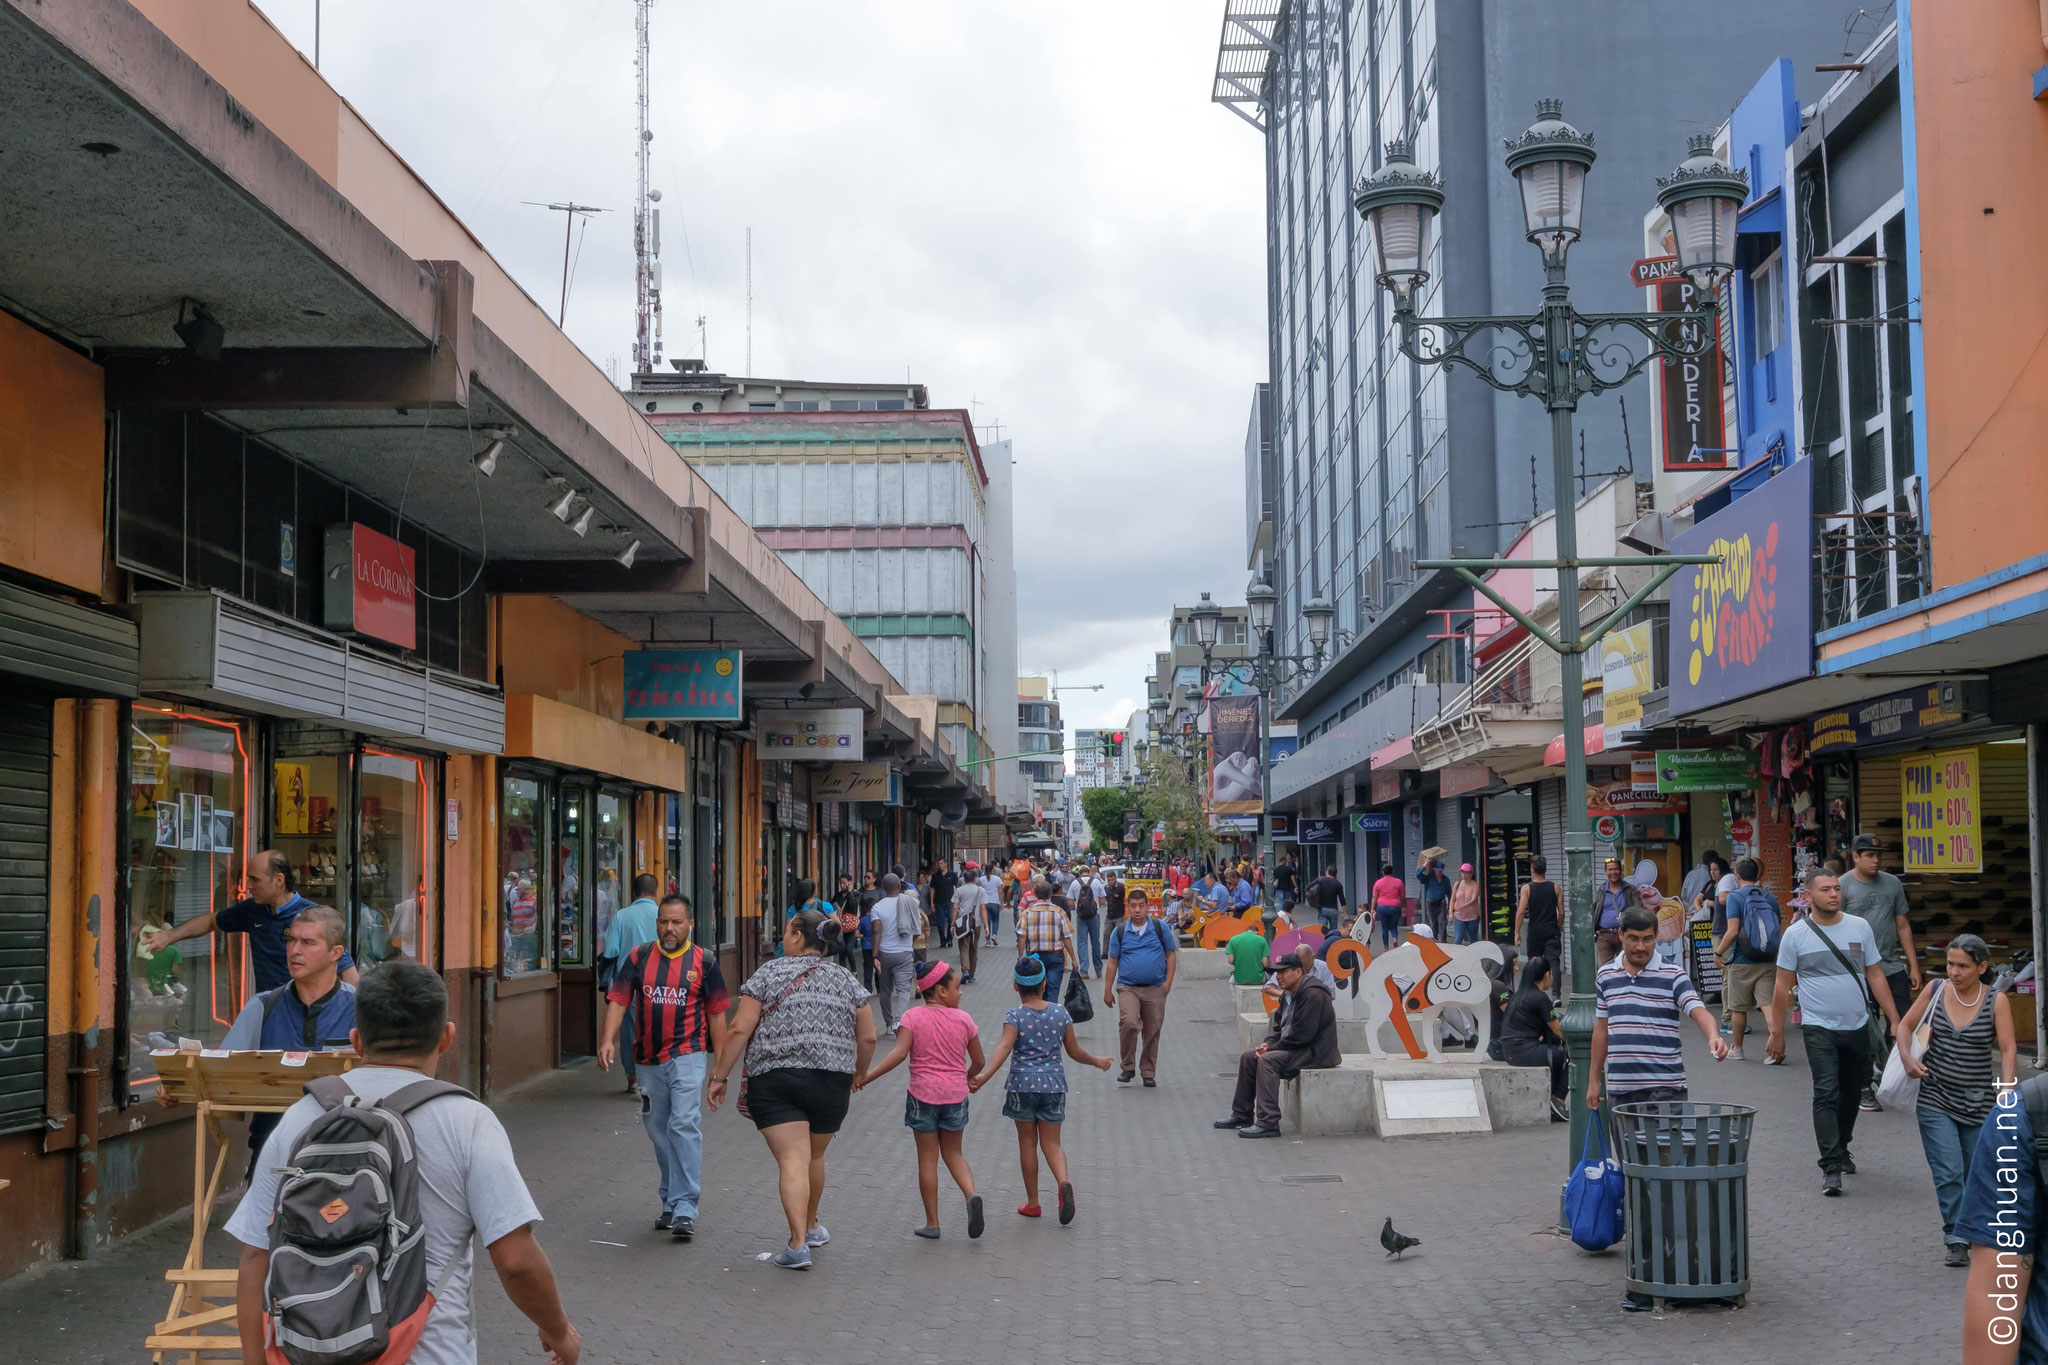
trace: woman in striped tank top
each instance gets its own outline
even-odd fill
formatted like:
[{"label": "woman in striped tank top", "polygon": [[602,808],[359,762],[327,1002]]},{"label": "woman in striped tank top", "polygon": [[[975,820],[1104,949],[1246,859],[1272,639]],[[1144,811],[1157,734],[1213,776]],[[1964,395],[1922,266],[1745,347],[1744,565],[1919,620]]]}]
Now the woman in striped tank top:
[{"label": "woman in striped tank top", "polygon": [[[1923,1148],[1932,1175],[1943,1224],[1947,1266],[1968,1267],[1969,1247],[1953,1238],[1953,1229],[1980,1129],[1995,1101],[1998,1081],[2012,1086],[2016,1073],[2016,1038],[2008,999],[1989,989],[1988,947],[1979,936],[1964,933],[1947,945],[1947,979],[1930,981],[1897,1026],[1896,1039],[1908,1074],[1921,1079],[1917,1113]],[[1915,1062],[1908,1044],[1924,1021],[1930,1031],[1923,1055]]]}]

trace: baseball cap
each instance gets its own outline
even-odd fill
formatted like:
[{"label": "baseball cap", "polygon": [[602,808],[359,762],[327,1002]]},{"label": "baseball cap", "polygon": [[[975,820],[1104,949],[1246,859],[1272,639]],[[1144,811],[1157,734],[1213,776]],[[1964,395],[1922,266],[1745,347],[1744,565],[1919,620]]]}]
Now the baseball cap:
[{"label": "baseball cap", "polygon": [[1873,851],[1882,851],[1882,844],[1875,834],[1857,834],[1852,843],[1852,852]]},{"label": "baseball cap", "polygon": [[1297,957],[1291,954],[1268,957],[1262,964],[1262,970],[1270,974],[1285,970],[1304,970],[1303,965]]},{"label": "baseball cap", "polygon": [[1460,864],[1460,872],[1470,872],[1474,871],[1474,865],[1468,862]]}]

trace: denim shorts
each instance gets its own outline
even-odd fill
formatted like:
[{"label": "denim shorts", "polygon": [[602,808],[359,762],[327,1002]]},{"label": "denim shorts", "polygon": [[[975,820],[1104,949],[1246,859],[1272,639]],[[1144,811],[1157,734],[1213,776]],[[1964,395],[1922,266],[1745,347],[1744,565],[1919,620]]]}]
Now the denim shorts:
[{"label": "denim shorts", "polygon": [[915,1132],[932,1133],[943,1131],[956,1132],[963,1130],[968,1124],[969,1102],[965,1100],[949,1104],[928,1104],[907,1093],[904,1124]]},{"label": "denim shorts", "polygon": [[1063,1124],[1066,1092],[1052,1093],[1031,1093],[1006,1091],[1002,1111],[1003,1117],[1022,1122]]}]

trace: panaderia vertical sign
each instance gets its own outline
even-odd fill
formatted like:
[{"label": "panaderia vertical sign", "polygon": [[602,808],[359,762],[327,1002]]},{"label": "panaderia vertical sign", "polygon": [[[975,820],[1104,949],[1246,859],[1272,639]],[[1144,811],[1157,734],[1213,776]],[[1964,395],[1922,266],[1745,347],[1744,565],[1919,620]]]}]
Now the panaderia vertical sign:
[{"label": "panaderia vertical sign", "polygon": [[1670,712],[1680,717],[1810,676],[1813,662],[1811,461],[1802,459],[1673,540],[1672,554],[1719,556],[1719,563],[1685,567],[1672,579],[1669,638]]}]

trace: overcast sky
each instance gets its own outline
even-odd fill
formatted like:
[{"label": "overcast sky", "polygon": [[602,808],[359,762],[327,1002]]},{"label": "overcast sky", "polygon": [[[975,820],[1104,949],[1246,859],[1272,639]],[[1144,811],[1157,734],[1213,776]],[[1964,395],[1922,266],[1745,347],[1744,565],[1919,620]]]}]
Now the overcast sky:
[{"label": "overcast sky", "polygon": [[[697,317],[707,318],[709,366],[733,374],[746,368],[745,230],[753,228],[753,373],[778,378],[922,381],[936,407],[965,407],[1015,441],[1022,665],[1105,690],[1064,694],[1069,727],[1123,722],[1136,709],[1171,606],[1208,589],[1221,601],[1243,601],[1243,448],[1251,388],[1264,369],[1261,140],[1208,97],[1222,0],[758,0],[741,6],[658,0],[653,18],[653,179],[661,191],[667,355],[700,355]],[[349,0],[324,5],[323,73],[552,313],[561,287],[563,217],[521,202],[569,200],[603,207],[574,248],[567,331],[596,362],[624,376],[632,355],[633,0]],[[313,0],[259,0],[260,7],[309,55],[313,47]]]}]

